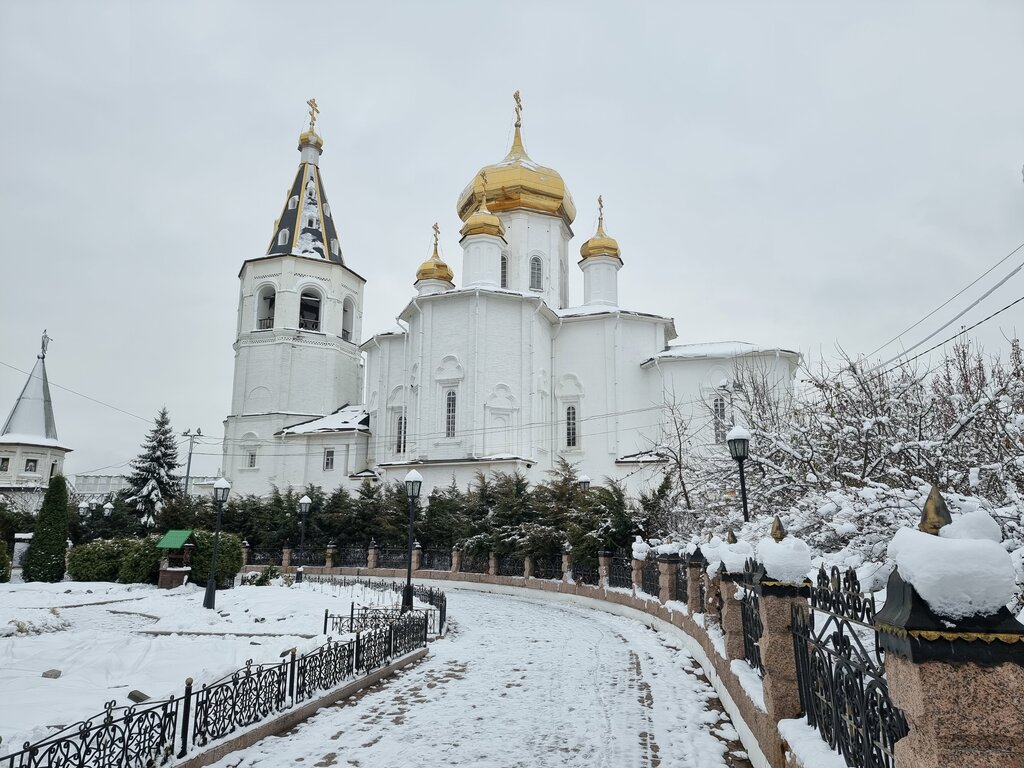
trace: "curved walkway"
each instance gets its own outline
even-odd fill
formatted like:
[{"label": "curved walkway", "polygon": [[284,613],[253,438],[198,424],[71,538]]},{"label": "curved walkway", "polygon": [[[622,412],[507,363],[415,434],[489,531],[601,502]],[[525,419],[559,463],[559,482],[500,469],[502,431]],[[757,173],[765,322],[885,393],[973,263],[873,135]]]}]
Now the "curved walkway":
[{"label": "curved walkway", "polygon": [[266,739],[215,764],[219,768],[302,766],[499,766],[503,768],[546,766],[627,768],[749,766],[731,723],[695,661],[671,639],[635,621],[595,610],[522,597],[500,596],[448,588],[449,636],[432,644],[425,661],[345,702],[323,710],[287,735]]}]

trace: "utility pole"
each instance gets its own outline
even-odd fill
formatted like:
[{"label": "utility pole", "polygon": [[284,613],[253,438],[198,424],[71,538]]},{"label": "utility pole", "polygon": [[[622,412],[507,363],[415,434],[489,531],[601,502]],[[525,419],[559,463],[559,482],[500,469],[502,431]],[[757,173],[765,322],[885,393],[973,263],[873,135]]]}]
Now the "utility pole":
[{"label": "utility pole", "polygon": [[202,436],[201,428],[197,428],[194,433],[189,429],[183,432],[181,436],[189,438],[189,443],[187,463],[186,474],[184,485],[184,494],[187,499],[189,495],[189,488],[191,464],[195,440]]}]

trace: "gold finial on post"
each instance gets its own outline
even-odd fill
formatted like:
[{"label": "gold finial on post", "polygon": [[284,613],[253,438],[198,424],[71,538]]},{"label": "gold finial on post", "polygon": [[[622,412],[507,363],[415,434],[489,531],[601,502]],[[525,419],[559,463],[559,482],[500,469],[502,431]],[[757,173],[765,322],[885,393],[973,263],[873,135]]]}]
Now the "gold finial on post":
[{"label": "gold finial on post", "polygon": [[936,485],[933,485],[924,506],[918,528],[919,530],[932,535],[939,535],[939,530],[952,522],[950,513]]},{"label": "gold finial on post", "polygon": [[310,123],[309,128],[311,132],[315,132],[315,125],[318,113],[320,111],[316,102],[315,98],[311,98],[306,102],[309,107],[309,113]]},{"label": "gold finial on post", "polygon": [[786,537],[787,532],[777,514],[774,518],[771,528],[771,537],[777,542],[781,542]]},{"label": "gold finial on post", "polygon": [[521,128],[522,102],[519,89],[514,92],[513,96],[515,103],[515,128]]},{"label": "gold finial on post", "polygon": [[736,536],[731,526],[727,528],[726,541],[729,544],[734,544],[738,541]]}]

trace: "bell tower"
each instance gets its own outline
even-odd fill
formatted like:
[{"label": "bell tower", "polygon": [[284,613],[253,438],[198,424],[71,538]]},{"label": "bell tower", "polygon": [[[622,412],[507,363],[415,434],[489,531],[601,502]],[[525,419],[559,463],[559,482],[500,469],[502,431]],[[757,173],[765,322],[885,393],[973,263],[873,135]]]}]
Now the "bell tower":
[{"label": "bell tower", "polygon": [[223,469],[238,493],[261,493],[281,475],[283,445],[277,445],[272,437],[284,427],[330,414],[347,404],[360,402],[362,379],[360,345],[364,279],[347,266],[319,167],[324,142],[316,130],[318,107],[314,98],[309,101],[309,128],[299,136],[300,163],[265,255],[244,260],[239,275],[241,286],[238,308],[231,414],[226,418]]}]

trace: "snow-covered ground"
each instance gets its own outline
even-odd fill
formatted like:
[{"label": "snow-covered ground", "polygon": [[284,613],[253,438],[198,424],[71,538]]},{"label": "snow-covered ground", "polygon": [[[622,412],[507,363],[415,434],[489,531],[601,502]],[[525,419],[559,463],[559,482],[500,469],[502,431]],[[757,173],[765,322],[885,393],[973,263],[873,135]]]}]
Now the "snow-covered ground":
[{"label": "snow-covered ground", "polygon": [[[99,713],[107,701],[128,704],[127,694],[136,689],[155,699],[182,693],[185,677],[192,677],[197,685],[213,681],[245,665],[245,661],[277,662],[282,651],[295,646],[300,652],[322,645],[323,611],[347,614],[353,599],[358,605],[397,604],[398,593],[307,583],[290,587],[241,587],[217,592],[217,611],[202,608],[204,590],[193,585],[166,591],[147,585],[63,582],[54,584],[0,584],[0,690],[7,692],[0,699],[0,754],[41,738],[58,726],[67,725]],[[58,678],[43,678],[44,671],[61,670]]]},{"label": "snow-covered ground", "polygon": [[287,764],[400,766],[416,764],[466,766],[575,766],[707,768],[748,765],[734,729],[693,658],[670,638],[632,620],[590,609],[529,598],[492,595],[448,588],[449,636],[431,644],[428,659],[361,695],[323,710],[287,736],[268,738],[215,764],[219,768],[269,768]]}]

